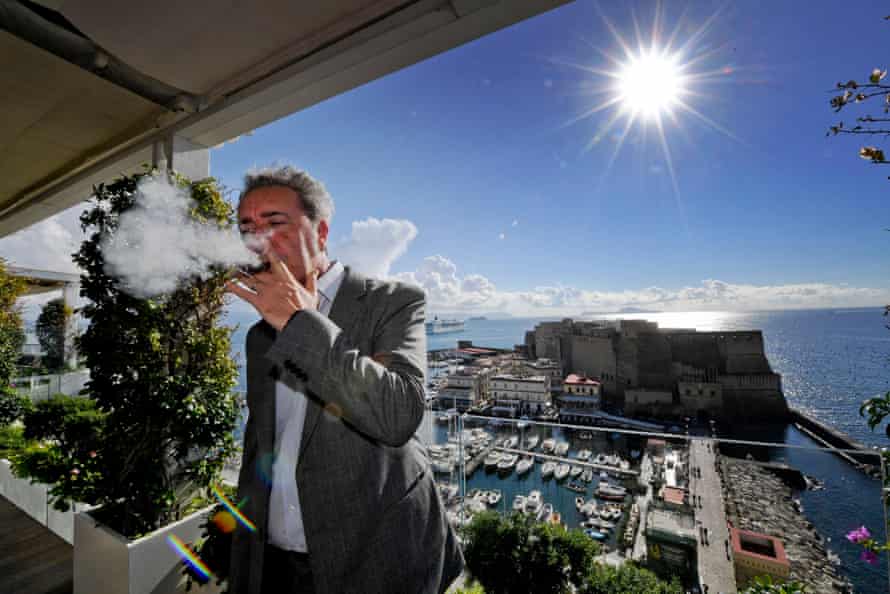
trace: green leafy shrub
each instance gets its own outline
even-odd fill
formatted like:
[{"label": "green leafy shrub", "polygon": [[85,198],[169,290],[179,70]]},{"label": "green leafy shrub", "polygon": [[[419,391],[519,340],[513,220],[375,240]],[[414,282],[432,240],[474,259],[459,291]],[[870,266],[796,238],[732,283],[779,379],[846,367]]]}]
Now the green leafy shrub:
[{"label": "green leafy shrub", "polygon": [[747,588],[742,590],[742,594],[806,594],[807,590],[805,586],[797,581],[785,582],[774,581],[770,576],[759,576],[754,579],[754,583]]},{"label": "green leafy shrub", "polygon": [[492,511],[477,514],[464,530],[464,553],[469,571],[481,584],[486,592],[493,594],[520,592],[553,593],[568,592],[569,583],[577,584],[581,582],[599,549],[599,545],[578,530],[568,531],[559,526],[534,522],[526,516],[519,514],[504,518]]},{"label": "green leafy shrub", "polygon": [[669,583],[662,580],[653,572],[636,566],[630,563],[626,563],[618,568],[600,564],[593,564],[578,590],[578,594],[683,594],[684,590],[676,580]]},{"label": "green leafy shrub", "polygon": [[[102,506],[93,516],[129,538],[145,534],[182,517],[192,498],[218,481],[224,462],[235,450],[233,431],[239,408],[233,389],[238,371],[229,354],[231,329],[220,325],[224,293],[224,271],[218,271],[209,280],[191,279],[170,293],[145,300],[126,293],[119,279],[107,273],[101,244],[116,232],[121,215],[136,204],[138,184],[150,173],[146,172],[95,187],[92,206],[80,216],[83,229],[89,235],[73,258],[81,269],[81,294],[89,303],[80,312],[90,325],[78,339],[78,350],[91,374],[86,389],[95,405],[94,424],[73,422],[65,430],[66,445],[46,445],[29,449],[20,468],[53,484],[56,505],[64,507],[64,498]],[[175,181],[193,198],[192,218],[206,224],[228,227],[233,223],[232,208],[222,197],[212,178],[192,183],[177,177]],[[35,418],[43,434],[51,429],[43,421]],[[93,442],[101,434],[101,444]]]},{"label": "green leafy shrub", "polygon": [[17,426],[0,426],[0,458],[11,459],[17,454],[25,449],[28,444],[24,436],[24,431],[23,427]]},{"label": "green leafy shrub", "polygon": [[26,412],[30,409],[31,402],[29,398],[20,395],[11,388],[0,388],[0,427],[8,425],[22,418]]}]

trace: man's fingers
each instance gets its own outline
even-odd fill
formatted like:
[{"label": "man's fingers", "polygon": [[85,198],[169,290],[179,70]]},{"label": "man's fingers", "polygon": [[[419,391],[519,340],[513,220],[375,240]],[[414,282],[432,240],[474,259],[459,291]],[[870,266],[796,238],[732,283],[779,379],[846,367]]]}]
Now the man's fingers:
[{"label": "man's fingers", "polygon": [[316,287],[318,275],[318,270],[314,270],[307,275],[306,280],[305,287],[310,293],[314,295],[317,291]]},{"label": "man's fingers", "polygon": [[256,307],[256,302],[257,294],[245,288],[233,280],[226,281],[226,291],[231,293],[244,300]]}]

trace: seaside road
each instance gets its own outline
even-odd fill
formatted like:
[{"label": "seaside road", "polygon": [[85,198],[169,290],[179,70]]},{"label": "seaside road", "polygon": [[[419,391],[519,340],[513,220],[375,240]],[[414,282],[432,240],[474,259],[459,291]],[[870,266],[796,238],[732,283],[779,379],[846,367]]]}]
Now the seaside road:
[{"label": "seaside road", "polygon": [[[690,492],[699,530],[698,547],[698,571],[702,590],[711,594],[736,592],[736,586],[733,562],[727,558],[725,543],[730,538],[726,521],[724,500],[720,478],[716,466],[716,455],[712,444],[703,440],[692,440],[689,453],[690,477]],[[702,530],[706,531],[706,538],[702,538]]]}]

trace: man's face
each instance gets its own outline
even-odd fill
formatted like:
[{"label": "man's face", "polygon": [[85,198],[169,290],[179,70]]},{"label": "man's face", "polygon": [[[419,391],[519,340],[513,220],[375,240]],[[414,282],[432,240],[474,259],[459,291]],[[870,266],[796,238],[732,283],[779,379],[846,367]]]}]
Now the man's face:
[{"label": "man's face", "polygon": [[284,186],[271,186],[254,189],[241,199],[238,209],[238,218],[239,228],[242,235],[253,234],[260,236],[269,235],[269,247],[282,259],[296,279],[303,281],[309,271],[305,270],[302,252],[307,249],[313,270],[321,266],[328,234],[328,223],[323,220],[314,225],[303,211],[300,201],[295,191]]}]

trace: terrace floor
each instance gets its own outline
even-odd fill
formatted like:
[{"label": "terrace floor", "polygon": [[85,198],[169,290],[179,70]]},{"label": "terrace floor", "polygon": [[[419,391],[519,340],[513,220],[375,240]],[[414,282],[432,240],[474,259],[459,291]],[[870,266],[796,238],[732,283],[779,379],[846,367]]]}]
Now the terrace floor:
[{"label": "terrace floor", "polygon": [[0,495],[0,570],[0,594],[71,594],[73,586],[73,550],[72,546],[30,517]]}]

